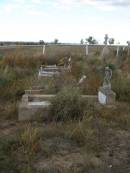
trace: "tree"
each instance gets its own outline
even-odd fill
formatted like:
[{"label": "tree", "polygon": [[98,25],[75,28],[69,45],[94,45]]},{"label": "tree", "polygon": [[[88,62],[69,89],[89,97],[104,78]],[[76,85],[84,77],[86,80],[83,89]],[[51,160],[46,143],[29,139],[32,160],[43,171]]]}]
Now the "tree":
[{"label": "tree", "polygon": [[127,44],[130,45],[130,41],[127,41]]},{"label": "tree", "polygon": [[108,42],[109,42],[110,45],[114,44],[114,40],[115,42],[114,38],[110,38]]},{"label": "tree", "polygon": [[105,34],[104,40],[104,44],[107,45],[108,43],[108,38],[109,40],[108,34]]},{"label": "tree", "polygon": [[80,41],[80,44],[84,44],[84,40],[82,38]]},{"label": "tree", "polygon": [[55,38],[54,40],[54,44],[58,44],[59,40]]},{"label": "tree", "polygon": [[43,45],[45,42],[42,40],[40,40],[39,43],[41,45]]},{"label": "tree", "polygon": [[86,43],[93,44],[97,44],[98,43],[95,38],[94,40],[94,37],[90,36],[89,36],[90,37],[86,38]]}]

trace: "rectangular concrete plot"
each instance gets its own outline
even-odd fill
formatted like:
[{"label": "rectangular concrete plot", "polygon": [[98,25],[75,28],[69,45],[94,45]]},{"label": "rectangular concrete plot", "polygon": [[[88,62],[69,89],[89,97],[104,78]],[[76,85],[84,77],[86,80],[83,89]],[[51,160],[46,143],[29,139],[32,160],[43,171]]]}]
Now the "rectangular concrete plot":
[{"label": "rectangular concrete plot", "polygon": [[[27,94],[23,95],[21,103],[19,105],[19,109],[18,120],[21,121],[27,121],[38,120],[42,118],[43,120],[48,118],[50,111],[51,102],[52,100],[56,95],[41,95],[37,94],[37,95],[30,94]],[[97,96],[87,95],[82,95],[82,98],[84,102],[88,102],[93,104],[97,102],[98,100]]]}]

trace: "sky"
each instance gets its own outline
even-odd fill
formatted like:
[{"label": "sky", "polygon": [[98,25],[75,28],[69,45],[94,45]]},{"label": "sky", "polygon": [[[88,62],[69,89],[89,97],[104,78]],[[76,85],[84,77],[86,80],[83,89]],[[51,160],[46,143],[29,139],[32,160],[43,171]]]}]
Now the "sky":
[{"label": "sky", "polygon": [[105,34],[108,34],[109,38],[115,38],[115,43],[126,44],[127,41],[130,40],[130,0],[0,0],[0,41],[36,41],[43,40],[46,42],[50,42],[57,38],[59,42],[72,43],[80,43],[80,40],[93,36],[99,43],[103,43]]}]

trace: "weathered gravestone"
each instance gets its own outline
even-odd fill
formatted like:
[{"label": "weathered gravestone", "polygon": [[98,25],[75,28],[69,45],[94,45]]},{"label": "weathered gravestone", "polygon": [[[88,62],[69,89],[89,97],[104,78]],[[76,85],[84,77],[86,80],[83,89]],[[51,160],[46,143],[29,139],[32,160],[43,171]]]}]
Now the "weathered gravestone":
[{"label": "weathered gravestone", "polygon": [[99,88],[98,95],[98,100],[100,104],[104,105],[109,104],[107,105],[112,104],[115,102],[116,94],[112,91],[111,86],[112,71],[109,67],[106,67],[105,70],[105,75],[104,79],[103,86]]}]

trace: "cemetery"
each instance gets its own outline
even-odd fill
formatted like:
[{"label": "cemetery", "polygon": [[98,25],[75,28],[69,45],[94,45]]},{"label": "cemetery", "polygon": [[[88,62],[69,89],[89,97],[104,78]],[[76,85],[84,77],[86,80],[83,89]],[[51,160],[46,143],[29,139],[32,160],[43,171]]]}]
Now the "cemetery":
[{"label": "cemetery", "polygon": [[[0,97],[0,131],[1,129],[0,140],[0,170],[3,173],[10,173],[11,168],[14,173],[31,173],[35,172],[42,173],[86,173],[87,170],[90,173],[101,173],[105,172],[118,173],[129,173],[130,169],[129,165],[130,159],[129,153],[130,151],[130,79],[130,63],[129,46],[124,47],[120,46],[111,46],[103,45],[97,48],[87,45],[83,45],[82,48],[76,45],[74,49],[73,46],[54,45],[50,46],[42,46],[34,53],[30,55],[23,49],[22,53],[18,50],[5,55],[0,60],[0,88],[1,92]],[[68,52],[63,48],[67,46]]]}]

